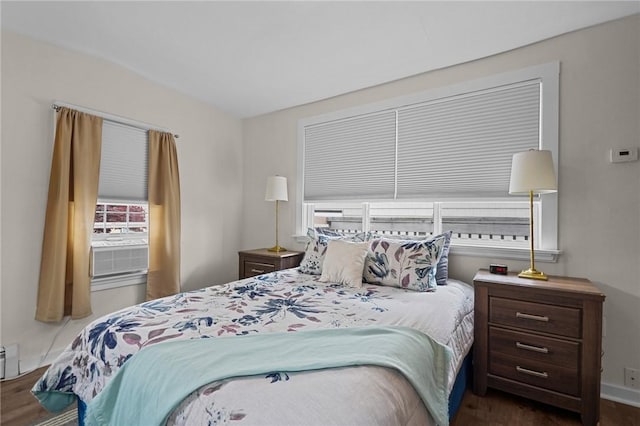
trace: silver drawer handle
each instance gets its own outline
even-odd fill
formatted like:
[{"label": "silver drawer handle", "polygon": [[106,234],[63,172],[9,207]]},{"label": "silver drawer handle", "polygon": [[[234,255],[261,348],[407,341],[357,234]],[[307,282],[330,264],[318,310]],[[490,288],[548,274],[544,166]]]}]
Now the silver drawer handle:
[{"label": "silver drawer handle", "polygon": [[263,274],[265,271],[264,270],[252,269],[251,268],[251,272],[254,273]]},{"label": "silver drawer handle", "polygon": [[526,374],[537,377],[544,378],[548,378],[548,373],[544,372],[540,372],[520,367],[521,366],[516,366],[516,370],[521,373]]},{"label": "silver drawer handle", "polygon": [[516,318],[520,318],[534,320],[543,322],[547,322],[549,321],[549,317],[545,316],[541,316],[528,314],[519,312],[516,312]]},{"label": "silver drawer handle", "polygon": [[536,352],[543,353],[547,354],[549,352],[548,348],[544,347],[535,346],[521,343],[522,342],[516,342],[516,347],[520,349],[523,349]]}]

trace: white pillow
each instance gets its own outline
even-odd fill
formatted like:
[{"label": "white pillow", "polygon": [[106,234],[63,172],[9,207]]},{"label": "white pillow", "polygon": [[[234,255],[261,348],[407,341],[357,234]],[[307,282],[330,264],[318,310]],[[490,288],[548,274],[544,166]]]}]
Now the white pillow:
[{"label": "white pillow", "polygon": [[362,287],[364,265],[369,246],[369,242],[350,242],[342,240],[329,240],[327,249],[322,269],[322,273],[319,281],[324,282],[335,282],[358,288]]},{"label": "white pillow", "polygon": [[[305,251],[304,257],[299,266],[299,271],[303,273],[315,275],[321,275],[322,271],[322,267],[326,253],[328,241],[334,239],[340,239],[350,241],[359,242],[368,241],[370,238],[370,233],[359,232],[354,235],[344,235],[337,232],[330,231],[322,228],[308,228],[307,235],[309,239]],[[319,229],[323,229],[321,233]]]}]

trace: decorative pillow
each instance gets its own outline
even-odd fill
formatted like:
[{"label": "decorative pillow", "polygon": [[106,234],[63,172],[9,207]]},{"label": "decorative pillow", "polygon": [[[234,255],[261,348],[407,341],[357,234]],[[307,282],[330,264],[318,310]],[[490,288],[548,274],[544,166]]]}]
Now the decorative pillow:
[{"label": "decorative pillow", "polygon": [[[450,248],[450,244],[452,233],[451,229],[439,235],[426,237],[414,237],[417,241],[432,240],[443,237],[445,238],[442,254],[439,261],[438,261],[435,278],[438,285],[445,285],[448,278],[448,256]],[[368,239],[384,238],[382,235],[371,233]],[[401,240],[405,242],[410,240]],[[400,239],[395,241],[401,241]]]},{"label": "decorative pillow", "polygon": [[[342,233],[331,229],[327,227],[315,227],[314,229],[317,234],[324,235],[332,237],[343,237],[346,236]],[[308,229],[311,230],[311,228]]]},{"label": "decorative pillow", "polygon": [[366,233],[359,233],[352,236],[337,235],[333,236],[321,234],[315,229],[309,227],[307,234],[309,241],[306,248],[304,257],[299,266],[299,272],[315,275],[321,275],[323,262],[326,252],[328,243],[330,240],[339,239],[347,241],[360,242],[366,241],[368,237]]},{"label": "decorative pillow", "polygon": [[448,257],[452,232],[453,231],[449,230],[439,235],[429,238],[429,240],[433,240],[442,237],[445,239],[443,247],[441,256],[437,264],[436,276],[435,277],[437,285],[446,285],[448,277]]},{"label": "decorative pillow", "polygon": [[372,240],[369,253],[366,260],[363,274],[366,282],[409,289],[419,291],[435,291],[437,287],[436,278],[436,268],[443,251],[446,236],[438,236],[431,239],[419,241],[415,240],[398,240],[382,238]]},{"label": "decorative pillow", "polygon": [[319,281],[324,282],[335,282],[358,288],[362,287],[364,263],[369,249],[369,242],[353,242],[338,239],[329,241],[322,269],[322,273]]},{"label": "decorative pillow", "polygon": [[307,235],[311,237],[310,233],[313,233],[315,230],[315,235],[320,235],[337,238],[351,240],[355,242],[359,242],[368,241],[373,238],[374,238],[375,234],[371,231],[367,232],[358,232],[354,234],[345,233],[331,229],[327,227],[317,227],[313,228],[308,228]]}]

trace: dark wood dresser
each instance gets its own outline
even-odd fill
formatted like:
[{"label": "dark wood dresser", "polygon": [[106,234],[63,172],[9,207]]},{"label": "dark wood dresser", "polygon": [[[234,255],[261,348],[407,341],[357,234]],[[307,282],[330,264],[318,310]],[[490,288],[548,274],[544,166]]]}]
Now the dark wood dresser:
[{"label": "dark wood dresser", "polygon": [[488,387],[494,388],[580,413],[584,425],[595,425],[599,422],[600,394],[602,319],[602,307],[605,296],[587,279],[550,276],[548,281],[518,278],[516,274],[502,275],[491,274],[485,270],[481,270],[474,276],[475,304],[474,379],[473,388],[475,394],[484,395]]},{"label": "dark wood dresser", "polygon": [[305,252],[293,251],[272,252],[265,248],[263,249],[257,249],[253,250],[239,251],[239,279],[247,278],[258,275],[284,269],[292,268],[299,265]]}]

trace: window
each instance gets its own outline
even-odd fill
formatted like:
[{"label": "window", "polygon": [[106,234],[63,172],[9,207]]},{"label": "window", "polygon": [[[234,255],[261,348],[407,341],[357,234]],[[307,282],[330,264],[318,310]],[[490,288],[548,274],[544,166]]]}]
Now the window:
[{"label": "window", "polygon": [[103,124],[101,161],[98,194],[92,240],[92,288],[95,290],[145,282],[148,265],[148,208],[147,197],[148,161],[148,136],[146,130],[104,119]]},{"label": "window", "polygon": [[[453,244],[464,244],[473,246],[506,247],[529,249],[529,201],[481,202],[461,202],[369,202],[356,203],[330,202],[306,204],[307,209],[312,210],[311,227],[325,227],[347,234],[354,234],[365,229],[392,238],[422,238],[438,234],[446,230],[452,230]],[[538,217],[539,202],[534,202],[534,215]],[[534,235],[534,240],[540,235]]]},{"label": "window", "polygon": [[[507,195],[512,154],[530,149],[549,149],[557,162],[558,108],[558,62],[486,78],[384,102],[299,121],[299,173],[297,232],[302,235],[307,226],[324,226],[351,231],[369,230],[396,236],[428,235],[450,229],[454,232],[452,246],[466,247],[466,253],[496,256],[497,251],[489,248],[516,250],[507,256],[500,250],[501,257],[519,256],[517,248],[527,257],[529,212],[528,198]],[[557,252],[557,196],[553,194],[536,198],[534,212],[539,235],[535,235],[536,249],[549,254],[549,258],[542,256],[541,260],[553,260]]]},{"label": "window", "polygon": [[98,200],[93,231],[96,240],[101,235],[117,236],[143,238],[147,238],[148,226],[148,208],[147,203],[141,204],[106,202],[102,200]]}]

